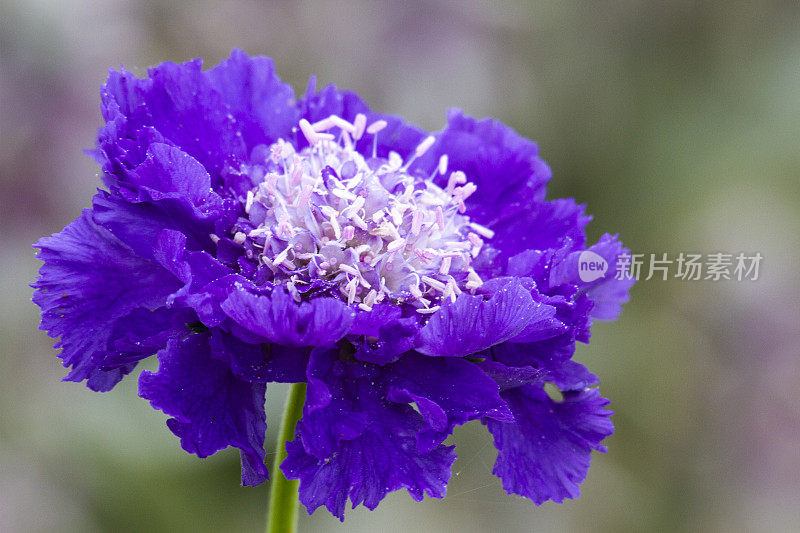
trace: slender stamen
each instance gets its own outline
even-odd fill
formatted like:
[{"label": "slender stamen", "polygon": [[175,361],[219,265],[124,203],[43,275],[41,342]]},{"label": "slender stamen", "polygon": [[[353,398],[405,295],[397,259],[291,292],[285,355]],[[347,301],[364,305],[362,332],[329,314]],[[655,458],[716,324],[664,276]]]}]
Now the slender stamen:
[{"label": "slender stamen", "polygon": [[445,256],[442,260],[439,270],[439,273],[443,275],[447,275],[449,272],[451,265],[452,261],[452,257],[450,256]]},{"label": "slender stamen", "polygon": [[288,246],[278,254],[274,257],[273,264],[277,266],[282,264],[287,260],[289,252],[291,248],[292,247]]},{"label": "slender stamen", "polygon": [[375,158],[377,157],[377,133],[384,129],[388,124],[385,120],[378,120],[371,124],[366,130],[368,134],[373,135],[373,150],[372,157]]},{"label": "slender stamen", "polygon": [[422,226],[423,212],[417,208],[412,215],[412,222],[411,233],[415,236],[419,235]]},{"label": "slender stamen", "polygon": [[385,128],[389,124],[384,120],[377,120],[370,125],[366,130],[368,134],[372,135],[376,134]]},{"label": "slender stamen", "polygon": [[333,123],[330,117],[327,117],[312,124],[311,125],[312,129],[316,132],[324,132],[328,130],[333,127]]},{"label": "slender stamen", "polygon": [[373,306],[375,302],[377,297],[377,293],[378,292],[373,289],[371,289],[367,295],[364,300],[364,303],[369,306]]},{"label": "slender stamen", "polygon": [[357,277],[361,277],[361,273],[355,268],[347,264],[343,263],[339,265],[339,269],[342,271]]},{"label": "slender stamen", "polygon": [[354,277],[350,280],[346,286],[347,292],[348,304],[352,304],[355,300],[358,283],[358,279]]},{"label": "slender stamen", "polygon": [[422,276],[421,279],[422,282],[439,291],[442,292],[445,290],[446,285],[443,283],[428,276]]},{"label": "slender stamen", "polygon": [[429,148],[433,145],[436,140],[434,136],[429,136],[424,140],[417,146],[413,155],[408,160],[402,168],[404,171],[407,170],[414,161],[426,153]]},{"label": "slender stamen", "polygon": [[366,117],[363,113],[358,113],[355,118],[354,121],[355,130],[353,134],[353,137],[356,141],[361,139],[365,130],[366,124]]},{"label": "slender stamen", "polygon": [[459,200],[463,202],[465,200],[477,190],[477,186],[473,183],[468,183],[465,185],[460,187],[456,187],[453,192],[453,196]]},{"label": "slender stamen", "polygon": [[303,134],[307,140],[310,145],[315,146],[318,142],[317,132],[314,129],[306,119],[301,119],[299,122],[299,126]]},{"label": "slender stamen", "polygon": [[436,209],[435,214],[436,218],[436,222],[440,230],[440,231],[444,231],[445,227],[444,216],[443,211],[441,206],[437,206]]},{"label": "slender stamen", "polygon": [[347,121],[336,115],[332,115],[328,118],[334,126],[338,127],[345,132],[352,134],[355,133],[356,129],[354,125]]},{"label": "slender stamen", "polygon": [[294,164],[293,170],[290,182],[291,185],[294,186],[298,185],[301,181],[303,176],[303,172],[302,163],[298,158]]},{"label": "slender stamen", "polygon": [[436,140],[434,136],[428,136],[423,142],[419,144],[415,150],[415,156],[420,157],[433,145]]},{"label": "slender stamen", "polygon": [[448,286],[452,288],[451,289],[453,296],[452,298],[455,299],[458,295],[462,294],[462,290],[458,287],[458,285],[455,280],[451,275],[448,280]]},{"label": "slender stamen", "polygon": [[304,185],[297,197],[295,204],[295,207],[302,208],[306,207],[309,199],[313,191],[312,187],[308,185]]},{"label": "slender stamen", "polygon": [[406,242],[406,240],[402,238],[401,238],[391,242],[387,247],[387,251],[392,252],[398,250],[404,246],[405,246]]},{"label": "slender stamen", "polygon": [[253,191],[248,191],[247,194],[245,208],[245,212],[249,214],[251,208],[255,197],[253,193]]},{"label": "slender stamen", "polygon": [[486,227],[471,221],[468,225],[479,234],[484,237],[490,239],[494,237],[495,233],[494,231]]},{"label": "slender stamen", "polygon": [[441,176],[442,175],[446,174],[448,167],[448,154],[444,154],[440,156],[438,166],[438,172]]},{"label": "slender stamen", "polygon": [[414,298],[418,299],[422,299],[423,294],[419,287],[418,282],[416,284],[412,284],[409,286],[409,290]]}]

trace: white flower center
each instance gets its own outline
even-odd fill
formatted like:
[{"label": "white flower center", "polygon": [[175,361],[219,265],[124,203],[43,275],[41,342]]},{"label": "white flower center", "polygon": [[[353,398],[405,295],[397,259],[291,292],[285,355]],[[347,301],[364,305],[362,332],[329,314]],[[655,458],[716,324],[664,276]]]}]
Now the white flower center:
[{"label": "white flower center", "polygon": [[[411,303],[421,313],[433,313],[444,298],[454,299],[464,290],[473,291],[483,283],[470,264],[483,247],[483,239],[492,237],[493,231],[470,221],[466,215],[464,201],[477,189],[460,170],[450,173],[446,189],[439,188],[432,180],[410,175],[408,171],[410,164],[434,143],[433,136],[425,139],[406,162],[394,151],[385,159],[365,158],[354,149],[354,144],[365,132],[376,137],[387,123],[378,120],[366,128],[366,118],[359,114],[352,124],[334,115],[313,125],[302,119],[298,127],[310,144],[298,153],[290,143],[280,140],[271,146],[268,160],[247,169],[251,176],[261,180],[247,195],[245,209],[254,228],[246,234],[240,231],[232,236],[239,245],[249,239],[260,263],[272,270],[275,283],[285,283],[298,300],[297,286],[321,279],[336,287],[347,301],[368,312],[375,303],[388,299],[396,303]],[[440,159],[436,173],[447,174],[447,158],[445,154]],[[328,131],[339,128],[338,140]]]}]

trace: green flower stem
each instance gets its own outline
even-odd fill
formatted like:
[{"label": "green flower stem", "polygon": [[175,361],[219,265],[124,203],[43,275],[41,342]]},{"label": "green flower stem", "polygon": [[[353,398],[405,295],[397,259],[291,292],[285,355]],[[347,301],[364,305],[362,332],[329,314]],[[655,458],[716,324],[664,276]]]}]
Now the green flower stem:
[{"label": "green flower stem", "polygon": [[271,471],[270,497],[267,521],[267,533],[293,533],[297,531],[299,501],[298,496],[299,481],[286,479],[279,467],[287,455],[286,448],[286,442],[294,439],[296,425],[301,416],[305,400],[306,388],[306,383],[297,383],[292,385],[285,405],[283,417],[277,440],[275,457]]}]

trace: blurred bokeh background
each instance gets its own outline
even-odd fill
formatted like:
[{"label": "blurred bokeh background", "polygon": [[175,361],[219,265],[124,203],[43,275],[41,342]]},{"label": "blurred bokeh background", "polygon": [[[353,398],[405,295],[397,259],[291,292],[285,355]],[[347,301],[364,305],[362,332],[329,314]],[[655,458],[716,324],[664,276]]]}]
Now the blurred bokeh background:
[{"label": "blurred bokeh background", "polygon": [[[359,92],[374,109],[400,114],[431,131],[443,127],[446,108],[457,105],[473,116],[495,116],[537,142],[554,171],[549,197],[573,196],[590,207],[590,238],[616,231],[638,253],[760,252],[764,256],[758,281],[640,281],[619,322],[595,324],[592,342],[576,355],[602,377],[601,391],[611,399],[617,431],[608,441],[609,453],[596,455],[580,500],[537,507],[505,493],[490,472],[495,455],[489,437],[479,423],[458,429],[453,439],[460,453],[446,499],[415,503],[405,492],[392,494],[376,511],[350,510],[343,526],[323,510],[300,519],[303,531],[800,531],[800,107],[800,5],[796,2],[560,2],[414,1],[377,3],[353,0],[340,2],[0,0],[0,487],[0,531],[260,531],[268,490],[239,488],[238,454],[229,451],[203,461],[184,453],[164,424],[165,417],[137,396],[135,376],[105,395],[60,380],[64,373],[46,335],[36,330],[39,316],[28,287],[39,265],[29,244],[74,219],[99,185],[97,167],[81,150],[91,147],[100,122],[98,90],[109,68],[122,64],[141,76],[151,64],[203,56],[209,67],[228,55],[232,46],[274,57],[280,75],[303,92],[309,75]],[[285,388],[268,389],[269,442],[271,447]]]}]

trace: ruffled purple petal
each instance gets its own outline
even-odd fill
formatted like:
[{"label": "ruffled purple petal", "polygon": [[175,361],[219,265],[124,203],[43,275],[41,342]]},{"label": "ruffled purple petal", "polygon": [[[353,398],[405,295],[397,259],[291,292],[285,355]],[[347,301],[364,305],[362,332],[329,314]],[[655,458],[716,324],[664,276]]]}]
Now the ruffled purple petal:
[{"label": "ruffled purple petal", "polygon": [[381,396],[381,389],[372,383],[377,369],[366,364],[340,360],[337,350],[314,350],[309,368],[308,400],[294,441],[287,443],[288,457],[280,467],[288,478],[300,480],[300,499],[310,513],[323,505],[343,521],[346,502],[349,498],[354,507],[362,503],[371,510],[390,492],[405,487],[414,499],[420,501],[426,495],[439,498],[444,496],[452,462],[456,459],[451,447],[439,446],[426,453],[419,453],[415,437],[425,425],[423,417],[408,405],[390,402]]},{"label": "ruffled purple petal", "polygon": [[[582,293],[586,293],[593,306],[589,316],[602,320],[615,320],[620,313],[622,304],[629,300],[629,291],[636,279],[631,278],[617,279],[621,256],[631,253],[619,241],[617,235],[604,234],[596,244],[584,249],[580,241],[575,241],[571,238],[564,239],[560,246],[549,250],[526,250],[509,258],[506,274],[517,276],[528,276],[533,278],[541,289],[548,293],[552,293],[577,290]],[[605,261],[607,267],[604,273],[595,279],[584,281],[579,271],[581,260]]]},{"label": "ruffled purple petal", "polygon": [[280,468],[289,479],[300,479],[300,499],[310,514],[323,505],[343,522],[346,503],[349,497],[353,507],[362,504],[372,511],[389,492],[405,488],[416,501],[422,501],[425,495],[436,498],[443,498],[450,475],[450,468],[455,458],[452,447],[441,446],[426,454],[416,454],[414,439],[415,424],[409,423],[410,413],[396,409],[382,413],[384,427],[375,427],[360,438],[344,443],[338,453],[326,462],[306,453],[296,440],[286,444],[288,456]]},{"label": "ruffled purple petal", "polygon": [[427,355],[440,356],[464,356],[484,350],[496,344],[504,342],[517,335],[534,319],[549,313],[544,305],[532,299],[530,292],[518,281],[513,278],[487,300],[480,295],[460,294],[454,303],[446,303],[440,310],[433,314],[427,324],[421,329],[417,339],[416,350]]},{"label": "ruffled purple petal", "polygon": [[163,230],[159,236],[154,253],[155,259],[185,284],[168,298],[169,305],[190,307],[195,311],[204,325],[211,327],[219,325],[225,318],[221,305],[227,295],[237,288],[252,288],[252,282],[237,274],[206,252],[186,252],[187,240],[182,233],[171,230]]},{"label": "ruffled purple petal", "polygon": [[137,79],[128,72],[110,72],[108,80],[102,91],[103,101],[103,115],[108,124],[100,131],[98,145],[106,173],[118,174],[139,164],[143,159],[143,151],[150,142],[164,142],[179,148],[195,158],[211,173],[213,187],[219,187],[225,170],[247,160],[252,149],[289,135],[299,116],[292,89],[275,75],[273,60],[263,57],[250,58],[242,51],[234,50],[230,58],[211,70],[202,72],[200,59],[181,64],[164,63],[148,71],[149,78]]},{"label": "ruffled purple petal", "polygon": [[271,58],[260,56],[250,57],[241,50],[234,49],[230,57],[205,73],[215,91],[221,95],[222,100],[236,120],[237,128],[249,149],[261,144],[269,144],[280,138],[286,138],[299,119],[299,112],[292,87],[281,81],[275,72],[274,62]]},{"label": "ruffled purple petal", "polygon": [[546,372],[532,366],[509,366],[499,362],[488,360],[484,360],[476,363],[476,364],[486,375],[496,382],[501,391],[540,381],[546,376]]},{"label": "ruffled purple petal", "polygon": [[[563,321],[563,313],[559,317],[559,301],[545,296],[538,292],[537,288],[533,286],[530,290],[535,306],[534,310],[527,325],[516,335],[508,340],[511,342],[533,342],[550,339],[565,333],[569,330],[570,324]],[[520,278],[524,280],[527,278]]]},{"label": "ruffled purple petal", "polygon": [[563,402],[552,401],[541,386],[533,384],[504,391],[502,395],[512,409],[516,422],[506,423],[490,420],[485,421],[499,453],[492,472],[501,478],[505,491],[530,498],[537,506],[548,500],[561,502],[566,498],[576,498],[579,494],[579,485],[585,478],[589,467],[591,450],[606,451],[600,442],[614,431],[609,417],[612,413],[604,408],[608,401],[600,396],[596,388],[563,393]]},{"label": "ruffled purple petal", "polygon": [[529,343],[506,343],[493,347],[491,351],[492,360],[488,360],[482,363],[487,374],[496,379],[503,389],[519,386],[536,381],[545,381],[553,383],[563,390],[581,390],[599,382],[598,378],[582,365],[571,360],[575,347],[575,342],[567,335],[543,342]]},{"label": "ruffled purple petal", "polygon": [[242,482],[246,485],[256,485],[268,478],[265,460],[264,440],[266,428],[264,404],[266,385],[240,380],[233,375],[228,365],[211,356],[208,334],[194,334],[183,340],[170,340],[166,348],[159,353],[159,372],[143,371],[139,381],[139,395],[150,401],[153,407],[172,417],[167,422],[168,427],[180,438],[183,449],[200,457],[206,457],[229,446],[240,448],[242,456]]},{"label": "ruffled purple petal", "polygon": [[397,360],[400,356],[414,347],[416,336],[419,330],[419,321],[415,316],[393,320],[378,327],[377,335],[374,340],[367,337],[355,342],[356,350],[354,356],[359,360],[384,365]]},{"label": "ruffled purple petal", "polygon": [[324,346],[333,344],[347,333],[353,323],[354,311],[338,299],[327,297],[315,298],[308,302],[296,303],[288,293],[281,288],[276,288],[270,296],[258,296],[244,290],[234,290],[221,305],[223,311],[242,329],[260,337],[267,341],[288,346]]},{"label": "ruffled purple petal", "polygon": [[[312,76],[310,80],[305,94],[298,104],[302,117],[313,123],[333,115],[336,115],[352,123],[358,113],[366,114],[370,112],[369,108],[357,94],[351,91],[340,90],[334,85],[329,85],[317,92],[316,87],[316,78]],[[340,130],[336,128],[332,130],[338,134]]]},{"label": "ruffled purple petal", "polygon": [[499,250],[502,256],[507,258],[527,250],[544,250],[561,247],[564,242],[570,241],[573,246],[582,246],[585,240],[584,228],[592,218],[584,215],[584,206],[571,199],[560,199],[541,203],[525,203],[524,208],[519,210],[497,211],[493,219],[487,223],[495,232],[495,236],[490,240],[491,246]]},{"label": "ruffled purple petal", "polygon": [[94,199],[97,221],[145,257],[150,257],[160,232],[168,227],[186,235],[190,248],[210,250],[215,248],[211,235],[214,231],[216,222],[229,213],[232,208],[230,201],[224,200],[211,189],[211,177],[203,166],[194,158],[174,146],[158,142],[148,145],[145,159],[131,170],[124,169],[107,178],[111,193],[100,192]]},{"label": "ruffled purple petal", "polygon": [[402,313],[400,307],[389,304],[380,303],[373,306],[371,311],[357,310],[349,334],[354,335],[379,336],[381,327],[400,318]]},{"label": "ruffled purple petal", "polygon": [[[630,250],[624,248],[617,235],[604,234],[596,244],[584,250],[573,251],[551,269],[549,282],[550,286],[555,287],[562,285],[574,285],[587,292],[588,296],[595,303],[590,316],[602,320],[615,320],[620,313],[622,305],[629,300],[629,290],[636,280],[632,277],[618,279],[618,272],[619,258],[625,254],[630,254]],[[591,259],[602,258],[606,265],[606,270],[598,279],[585,281],[581,279],[579,271],[580,264],[585,253],[589,253]]]},{"label": "ruffled purple petal", "polygon": [[563,363],[560,367],[549,370],[547,376],[547,381],[554,383],[561,391],[578,391],[599,383],[599,378],[580,363],[570,360]]},{"label": "ruffled purple petal", "polygon": [[[509,127],[493,119],[479,120],[466,116],[458,109],[452,109],[448,112],[447,125],[443,131],[437,135],[437,142],[417,164],[429,174],[435,166],[441,154],[448,154],[449,170],[461,170],[468,176],[469,180],[478,187],[467,203],[470,215],[483,224],[492,221],[497,213],[525,211],[531,203],[543,202],[545,195],[545,187],[552,174],[548,166],[538,155],[538,146],[533,142],[520,136]],[[447,176],[438,177],[443,186],[446,182]]]},{"label": "ruffled purple petal", "polygon": [[147,148],[151,142],[166,142],[168,141],[146,122],[141,111],[137,111],[144,103],[139,85],[149,85],[149,82],[137,79],[133,74],[123,69],[119,72],[110,69],[106,84],[101,89],[101,113],[106,123],[98,132],[97,148],[94,154],[104,171],[110,175],[123,175],[127,169],[132,169],[144,160]]},{"label": "ruffled purple petal", "polygon": [[622,305],[630,299],[629,291],[636,281],[635,277],[625,279],[612,279],[593,288],[587,293],[590,299],[594,302],[594,306],[591,312],[591,316],[595,319],[605,321],[612,321],[617,319],[622,310]]},{"label": "ruffled purple petal", "polygon": [[210,189],[211,183],[210,175],[196,159],[177,148],[163,143],[154,143],[149,145],[146,159],[133,170],[127,173],[125,181],[118,181],[116,184],[122,197],[128,201],[136,203],[145,201],[154,202],[167,198],[185,199],[203,214],[215,209],[220,209],[222,199]]},{"label": "ruffled purple petal", "polygon": [[528,343],[504,343],[493,347],[491,351],[492,359],[503,364],[516,367],[529,366],[548,373],[556,371],[572,357],[575,351],[575,341],[569,333],[543,341]]},{"label": "ruffled purple petal", "polygon": [[152,258],[159,236],[164,229],[176,230],[187,238],[186,247],[191,250],[213,250],[215,247],[210,235],[214,230],[214,222],[217,218],[217,214],[202,214],[184,198],[168,198],[155,202],[145,202],[133,204],[115,197],[104,191],[100,191],[93,199],[94,217],[97,223],[107,229],[142,257]]},{"label": "ruffled purple petal", "polygon": [[578,390],[595,383],[597,378],[582,366],[571,361],[575,348],[576,341],[588,342],[591,323],[590,313],[594,303],[584,294],[580,293],[571,285],[564,295],[540,296],[556,309],[556,317],[563,328],[553,335],[528,336],[524,342],[524,332],[507,342],[492,347],[489,355],[491,360],[499,362],[509,367],[531,367],[542,373],[542,379],[556,384],[563,390]]},{"label": "ruffled purple petal", "polygon": [[198,317],[189,309],[177,309],[164,307],[156,310],[137,308],[123,319],[116,322],[109,337],[111,339],[108,350],[102,358],[96,356],[98,363],[102,369],[107,370],[131,364],[155,354],[164,347],[170,339],[183,337],[192,327],[197,327],[196,322]]},{"label": "ruffled purple petal", "polygon": [[167,296],[177,288],[178,283],[170,273],[157,264],[136,255],[132,249],[94,222],[91,210],[85,210],[82,215],[61,232],[40,240],[35,246],[40,248],[39,259],[43,261],[39,278],[32,286],[36,289],[32,300],[42,308],[42,322],[40,328],[47,331],[51,337],[62,337],[56,346],[62,348],[61,356],[65,366],[72,368],[65,380],[80,382],[84,380],[93,391],[108,391],[133,368],[133,363],[103,370],[99,364],[108,353],[114,350],[110,345],[116,338],[111,334],[121,335],[128,331],[124,320],[138,309],[155,310],[165,305]]},{"label": "ruffled purple petal", "polygon": [[429,427],[421,431],[417,437],[419,451],[424,453],[433,449],[452,433],[453,428],[470,420],[486,417],[508,422],[513,421],[513,416],[499,394],[498,384],[485,374],[480,367],[463,359],[451,358],[432,358],[410,352],[386,369],[386,381],[388,385],[387,400],[400,403],[415,403]]},{"label": "ruffled purple petal", "polygon": [[305,381],[310,352],[310,348],[299,348],[282,346],[277,344],[253,343],[244,342],[235,336],[217,328],[212,330],[211,345],[214,356],[227,362],[236,376],[247,381],[267,383],[269,382],[294,383]]},{"label": "ruffled purple petal", "polygon": [[302,440],[305,451],[319,459],[329,458],[339,449],[342,441],[355,439],[362,435],[368,422],[368,413],[360,398],[361,394],[369,392],[368,398],[379,398],[379,390],[373,385],[379,377],[379,369],[371,365],[343,362],[338,359],[338,351],[334,348],[315,348],[312,352],[307,371],[308,385],[303,419],[298,423],[297,435],[302,435]]},{"label": "ruffled purple petal", "polygon": [[167,139],[198,160],[215,176],[234,161],[244,161],[249,153],[235,117],[207,75],[201,71],[202,61],[198,59],[178,65],[167,62],[148,70],[149,79],[139,80],[138,87],[143,103],[133,114],[143,113],[142,121],[150,125]]}]

